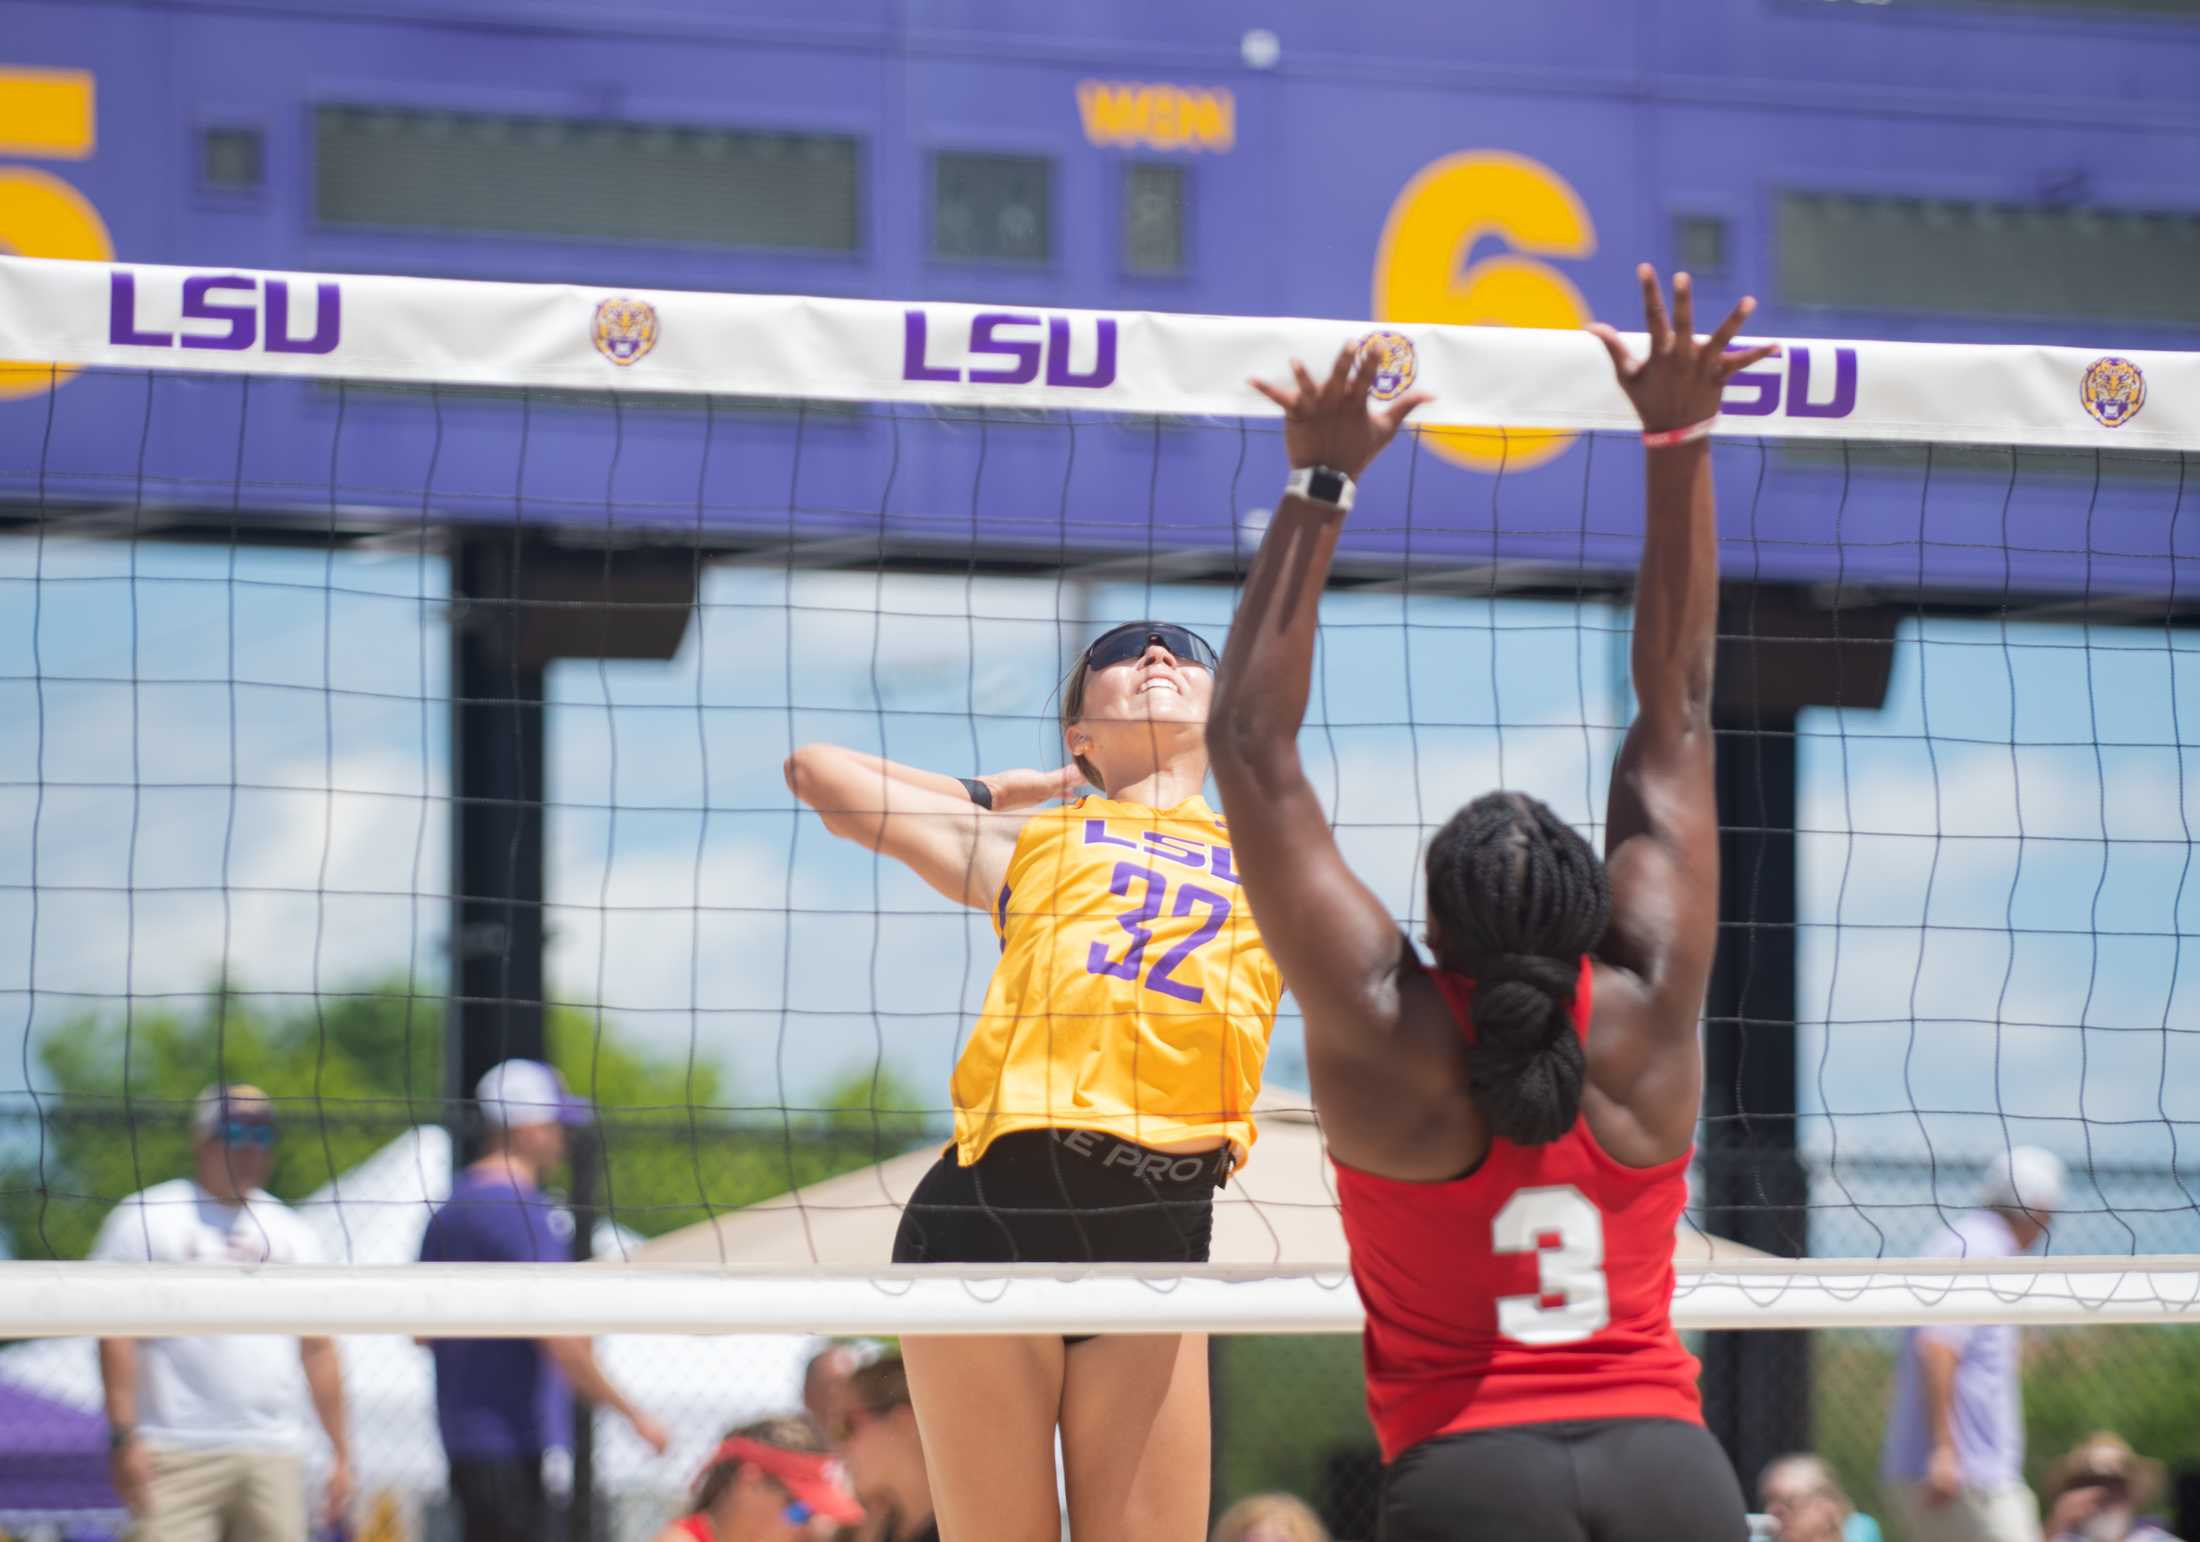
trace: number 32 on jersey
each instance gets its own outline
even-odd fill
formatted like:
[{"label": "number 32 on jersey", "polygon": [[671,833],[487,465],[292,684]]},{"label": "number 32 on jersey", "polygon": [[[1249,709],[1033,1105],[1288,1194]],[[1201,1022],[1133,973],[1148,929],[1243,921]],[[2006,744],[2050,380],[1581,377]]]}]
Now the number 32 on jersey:
[{"label": "number 32 on jersey", "polygon": [[1504,1337],[1531,1347],[1562,1345],[1588,1339],[1608,1325],[1610,1316],[1601,1213],[1581,1192],[1570,1185],[1521,1189],[1494,1216],[1492,1246],[1496,1254],[1534,1254],[1538,1265],[1538,1292],[1502,1297],[1496,1301],[1498,1330]]}]

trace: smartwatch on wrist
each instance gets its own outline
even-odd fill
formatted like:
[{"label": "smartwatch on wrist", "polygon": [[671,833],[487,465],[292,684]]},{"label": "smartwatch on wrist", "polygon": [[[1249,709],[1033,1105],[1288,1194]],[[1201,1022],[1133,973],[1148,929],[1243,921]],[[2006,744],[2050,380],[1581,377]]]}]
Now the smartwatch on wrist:
[{"label": "smartwatch on wrist", "polygon": [[1286,495],[1294,495],[1311,502],[1327,504],[1341,511],[1349,511],[1354,501],[1355,483],[1344,473],[1325,466],[1296,468],[1287,480]]}]

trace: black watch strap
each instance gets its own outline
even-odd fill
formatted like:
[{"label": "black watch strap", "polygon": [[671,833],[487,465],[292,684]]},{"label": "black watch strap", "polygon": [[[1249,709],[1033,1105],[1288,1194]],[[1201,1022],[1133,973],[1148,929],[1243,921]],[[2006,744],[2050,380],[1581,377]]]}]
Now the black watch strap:
[{"label": "black watch strap", "polygon": [[1355,488],[1352,479],[1341,471],[1325,466],[1317,465],[1295,469],[1287,480],[1286,493],[1348,511],[1353,503]]}]

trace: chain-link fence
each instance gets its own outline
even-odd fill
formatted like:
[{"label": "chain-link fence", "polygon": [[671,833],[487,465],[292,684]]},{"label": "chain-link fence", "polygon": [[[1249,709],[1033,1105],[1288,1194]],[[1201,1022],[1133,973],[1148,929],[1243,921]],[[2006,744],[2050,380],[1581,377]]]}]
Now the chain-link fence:
[{"label": "chain-link fence", "polygon": [[[597,1256],[617,1255],[684,1225],[906,1152],[926,1137],[914,1118],[835,1110],[785,1112],[608,1111],[598,1133],[605,1162],[576,1164],[575,1214]],[[1216,1509],[1259,1490],[1285,1489],[1313,1501],[1338,1539],[1373,1537],[1380,1468],[1364,1411],[1357,1340],[1218,1336],[1213,1341]],[[687,1480],[714,1438],[734,1423],[799,1407],[802,1374],[816,1340],[756,1337],[714,1339],[615,1337],[599,1346],[609,1374],[675,1434],[673,1455],[655,1459],[618,1420],[600,1417],[566,1485],[594,1495],[595,1537],[645,1538],[676,1510]],[[427,1218],[449,1186],[454,1147],[440,1101],[402,1100],[289,1110],[272,1187],[316,1229],[330,1257],[363,1265],[410,1262]],[[118,1198],[190,1170],[186,1109],[171,1102],[17,1101],[0,1109],[0,1227],[16,1257],[82,1257]],[[2180,1475],[2200,1474],[2200,1335],[2186,1329],[2072,1328],[2028,1331],[2024,1363],[2030,1475],[2036,1485],[2056,1456],[2092,1429],[2113,1429]],[[114,1529],[95,1346],[84,1341],[28,1341],[0,1348],[0,1535],[92,1537]],[[343,1343],[361,1539],[431,1542],[451,1534],[427,1351],[399,1338],[357,1337]],[[1847,1156],[1809,1161],[1812,1251],[1828,1256],[1915,1253],[1942,1216],[1959,1216],[1976,1194],[1980,1163]],[[1806,1375],[1784,1393],[1806,1407],[1810,1442],[1893,1542],[1902,1535],[1875,1475],[1899,1334],[1845,1331],[1810,1335]],[[2174,1167],[2082,1171],[2048,1245],[2057,1254],[2193,1251],[2189,1182]],[[2200,1530],[2190,1476],[2181,1517],[2187,1536]],[[2178,1517],[2175,1491],[2157,1508]]]},{"label": "chain-link fence", "polygon": [[[771,1113],[605,1110],[590,1138],[601,1162],[577,1156],[566,1201],[582,1251],[616,1259],[656,1236],[906,1151],[920,1135],[914,1119],[826,1110]],[[598,1342],[599,1359],[615,1384],[671,1431],[672,1452],[657,1458],[615,1417],[587,1421],[588,1438],[551,1462],[552,1489],[594,1495],[594,1536],[626,1542],[653,1535],[678,1510],[690,1477],[728,1427],[800,1408],[803,1373],[817,1340],[746,1335],[711,1339],[614,1336]],[[311,1226],[329,1260],[364,1266],[413,1262],[428,1218],[448,1192],[457,1148],[438,1099],[285,1107],[271,1190]],[[16,1258],[84,1258],[119,1199],[192,1170],[187,1106],[167,1099],[44,1101],[0,1108],[0,1233]],[[0,1537],[90,1537],[116,1534],[122,1518],[110,1486],[97,1348],[87,1340],[28,1340],[0,1348]],[[361,1542],[435,1542],[453,1536],[428,1351],[406,1339],[355,1335],[341,1340],[356,1501],[353,1512]]]},{"label": "chain-link fence", "polygon": [[[2026,1330],[2022,1356],[2028,1480],[2038,1492],[2055,1460],[2093,1430],[2112,1430],[2177,1475],[2155,1507],[2182,1536],[2200,1535],[2200,1332],[2189,1328],[2069,1327]],[[1841,1153],[1837,1162],[1821,1156],[1810,1165],[1812,1253],[1830,1256],[1913,1255],[1977,1201],[1984,1160]],[[2200,1253],[2200,1173],[2181,1171],[2173,1160],[2162,1165],[2073,1163],[2066,1206],[2054,1219],[2041,1250],[2063,1256]],[[1892,1331],[1812,1334],[1808,1395],[1812,1437],[1860,1508],[1879,1517],[1891,1542],[1902,1539],[1899,1515],[1878,1481],[1879,1451],[1901,1335]]]}]

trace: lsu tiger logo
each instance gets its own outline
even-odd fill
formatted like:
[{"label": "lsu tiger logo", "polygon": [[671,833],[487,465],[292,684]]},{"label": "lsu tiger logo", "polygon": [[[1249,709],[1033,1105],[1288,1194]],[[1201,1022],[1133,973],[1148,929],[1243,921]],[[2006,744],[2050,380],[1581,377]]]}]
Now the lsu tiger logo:
[{"label": "lsu tiger logo", "polygon": [[1417,354],[1409,337],[1394,331],[1376,331],[1359,338],[1355,351],[1358,355],[1375,354],[1376,372],[1370,392],[1374,399],[1384,401],[1394,400],[1405,392],[1417,378]]},{"label": "lsu tiger logo", "polygon": [[659,337],[659,321],[653,306],[646,301],[620,296],[603,299],[595,309],[592,327],[592,340],[597,351],[614,364],[623,367],[631,366],[652,351]]},{"label": "lsu tiger logo", "polygon": [[2130,360],[2116,356],[2103,356],[2088,367],[2081,381],[2080,398],[2087,412],[2104,427],[2119,428],[2138,414],[2147,399],[2143,371]]}]

